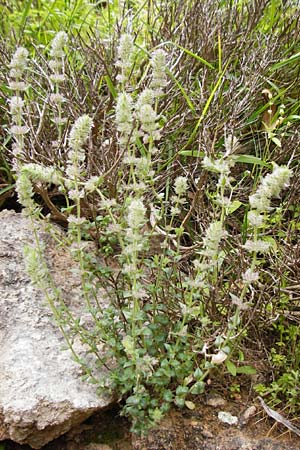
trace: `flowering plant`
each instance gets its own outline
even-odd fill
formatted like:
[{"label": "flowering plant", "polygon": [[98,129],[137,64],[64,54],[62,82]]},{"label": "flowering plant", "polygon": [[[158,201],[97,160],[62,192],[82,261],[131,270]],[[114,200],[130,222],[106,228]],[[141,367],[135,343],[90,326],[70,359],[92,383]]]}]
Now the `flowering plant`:
[{"label": "flowering plant", "polygon": [[[93,133],[100,133],[97,122],[91,113],[79,116],[68,130],[63,110],[68,98],[61,92],[66,78],[64,70],[66,33],[60,32],[54,39],[50,51],[51,89],[50,102],[55,109],[52,118],[58,138],[52,142],[64,157],[55,167],[23,161],[20,157],[25,148],[24,101],[22,94],[28,53],[20,48],[11,61],[11,86],[14,91],[10,104],[12,126],[10,131],[15,141],[15,168],[19,201],[32,219],[45,218],[34,197],[36,190],[51,185],[64,196],[65,206],[60,210],[48,201],[47,206],[65,220],[67,230],[63,237],[54,236],[69,249],[79,264],[82,284],[82,296],[93,323],[92,328],[72,316],[58,287],[54,285],[43,257],[43,247],[37,242],[36,248],[26,248],[25,256],[32,279],[44,291],[54,315],[74,357],[83,367],[86,377],[101,389],[116,390],[126,401],[123,412],[132,419],[132,430],[140,432],[157,423],[172,405],[195,407],[190,398],[203,392],[207,386],[208,376],[225,366],[232,374],[233,358],[243,331],[243,319],[253,304],[253,287],[259,283],[262,258],[272,250],[271,243],[264,237],[273,201],[289,183],[292,173],[287,166],[273,166],[273,172],[264,176],[247,201],[247,229],[244,236],[230,233],[229,218],[236,205],[235,196],[239,186],[232,173],[238,163],[239,140],[232,134],[226,135],[220,151],[213,155],[205,154],[200,168],[201,174],[211,175],[211,181],[206,190],[207,220],[196,234],[193,230],[198,224],[189,220],[196,202],[190,206],[188,200],[198,183],[186,170],[167,171],[167,181],[160,177],[162,145],[164,138],[164,119],[160,110],[160,103],[170,82],[167,75],[168,55],[162,48],[152,51],[145,83],[135,88],[131,83],[138,51],[130,34],[123,34],[117,47],[115,99],[113,128],[116,136],[114,159],[107,170],[89,171],[90,154],[94,152]],[[89,352],[97,356],[95,365],[77,356],[72,343],[77,334]],[[108,379],[97,379],[96,364],[103,364],[110,370]],[[242,268],[232,269],[232,259],[242,256]],[[93,236],[96,248],[86,251],[86,241]],[[105,357],[99,357],[99,348],[105,349]]]}]

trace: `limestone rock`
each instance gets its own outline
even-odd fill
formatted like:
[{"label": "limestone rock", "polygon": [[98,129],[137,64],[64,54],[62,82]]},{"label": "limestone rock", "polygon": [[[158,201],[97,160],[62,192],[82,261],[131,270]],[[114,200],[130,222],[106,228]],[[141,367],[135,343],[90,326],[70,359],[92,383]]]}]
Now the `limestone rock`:
[{"label": "limestone rock", "polygon": [[[108,396],[97,396],[95,386],[81,380],[81,369],[72,359],[69,351],[62,351],[64,340],[53,320],[52,315],[42,293],[33,287],[25,270],[23,259],[23,245],[33,243],[33,235],[29,219],[12,211],[2,211],[0,215],[0,395],[0,440],[10,439],[21,444],[28,444],[33,448],[39,448],[86,419],[94,412],[106,407],[113,400]],[[59,280],[66,299],[73,308],[83,307],[80,295],[80,279],[74,270],[74,264],[69,256],[61,250],[58,256],[54,246],[49,245],[50,239],[47,246],[48,257],[54,264],[54,277]],[[47,235],[41,232],[41,236],[47,241]]]}]

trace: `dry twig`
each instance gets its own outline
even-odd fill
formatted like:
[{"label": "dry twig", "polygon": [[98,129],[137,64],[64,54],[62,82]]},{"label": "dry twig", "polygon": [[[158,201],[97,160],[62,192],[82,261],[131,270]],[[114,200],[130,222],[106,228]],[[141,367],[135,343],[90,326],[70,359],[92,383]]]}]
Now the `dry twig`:
[{"label": "dry twig", "polygon": [[277,422],[281,423],[291,431],[300,436],[300,429],[295,426],[288,420],[283,417],[283,416],[267,406],[261,397],[258,397],[259,400],[263,408],[268,415],[268,416],[272,418]]}]

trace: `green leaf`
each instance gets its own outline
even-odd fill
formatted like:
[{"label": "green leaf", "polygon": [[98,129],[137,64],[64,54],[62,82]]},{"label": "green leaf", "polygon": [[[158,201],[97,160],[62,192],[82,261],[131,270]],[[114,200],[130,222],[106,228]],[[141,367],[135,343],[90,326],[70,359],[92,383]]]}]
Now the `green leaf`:
[{"label": "green leaf", "polygon": [[170,402],[169,403],[173,401],[173,394],[171,390],[169,389],[165,391],[164,390],[163,398],[166,402]]},{"label": "green leaf", "polygon": [[185,403],[185,402],[184,398],[176,396],[174,403],[179,407],[181,408],[184,407]]},{"label": "green leaf", "polygon": [[244,354],[240,349],[239,351],[239,361],[242,362],[244,361],[245,357],[244,358]]},{"label": "green leaf", "polygon": [[228,371],[232,376],[236,376],[237,372],[237,368],[238,369],[236,365],[231,361],[230,360],[226,360],[226,364],[225,362]]},{"label": "green leaf", "polygon": [[183,151],[179,151],[179,155],[185,156],[198,157],[204,157],[205,155],[205,153],[197,150],[181,150]]},{"label": "green leaf", "polygon": [[202,378],[203,374],[203,371],[199,368],[197,368],[194,373],[194,378],[198,381]]},{"label": "green leaf", "polygon": [[151,415],[152,419],[156,422],[159,422],[162,418],[163,414],[161,410],[158,408],[156,408],[152,411]]},{"label": "green leaf", "polygon": [[242,204],[243,203],[237,200],[234,200],[231,204],[227,209],[227,214],[231,214],[237,210]]},{"label": "green leaf", "polygon": [[272,137],[271,139],[273,143],[274,141],[275,145],[281,148],[282,147],[281,142],[277,137]]},{"label": "green leaf", "polygon": [[205,383],[202,381],[197,381],[190,389],[190,393],[194,395],[198,395],[203,393],[205,389]]},{"label": "green leaf", "polygon": [[247,365],[246,366],[242,366],[237,368],[237,373],[240,374],[252,375],[256,374],[256,369],[254,367]]},{"label": "green leaf", "polygon": [[276,252],[278,248],[276,240],[273,237],[269,236],[265,236],[263,240],[269,243],[270,243],[271,246],[274,252]]},{"label": "green leaf", "polygon": [[184,396],[189,392],[189,388],[188,387],[179,385],[176,389],[176,396]]},{"label": "green leaf", "polygon": [[251,155],[238,155],[235,157],[235,161],[238,162],[242,163],[253,164],[262,166],[266,167],[267,165],[267,163],[266,163],[259,158]]}]

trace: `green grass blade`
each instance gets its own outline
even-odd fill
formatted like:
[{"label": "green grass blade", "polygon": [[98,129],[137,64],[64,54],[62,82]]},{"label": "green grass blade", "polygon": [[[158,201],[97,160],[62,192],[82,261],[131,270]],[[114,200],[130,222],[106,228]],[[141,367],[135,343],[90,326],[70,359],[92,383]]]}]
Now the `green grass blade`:
[{"label": "green grass blade", "polygon": [[227,69],[229,62],[229,60],[214,86],[210,95],[196,124],[196,125],[193,130],[190,137],[182,150],[184,150],[193,140],[200,126],[200,125],[205,117],[208,110],[217,90],[219,87],[222,81],[224,75]]},{"label": "green grass blade", "polygon": [[181,93],[189,107],[192,112],[195,113],[196,111],[196,110],[192,102],[184,88],[180,83],[173,75],[171,71],[168,71],[168,74],[170,77],[174,82],[181,92]]},{"label": "green grass blade", "polygon": [[221,40],[220,31],[218,34],[218,68],[220,74],[222,71],[222,49]]},{"label": "green grass blade", "polygon": [[289,115],[286,119],[288,121],[296,120],[300,120],[300,116],[295,114],[291,114],[293,115]]},{"label": "green grass blade", "polygon": [[175,46],[190,56],[199,61],[214,71],[215,67],[203,58],[189,50],[176,43],[169,41],[167,41],[164,43],[165,45],[170,44]]},{"label": "green grass blade", "polygon": [[104,78],[108,88],[113,98],[116,99],[117,97],[117,92],[111,79],[109,75],[105,75]]},{"label": "green grass blade", "polygon": [[266,167],[269,165],[261,159],[257,157],[250,155],[238,155],[235,157],[235,161],[237,162],[250,164],[263,166]]},{"label": "green grass blade", "polygon": [[177,153],[182,156],[197,157],[204,157],[205,155],[205,153],[201,151],[195,150],[182,150]]},{"label": "green grass blade", "polygon": [[[9,191],[10,190],[14,189],[15,185],[16,184],[13,184],[9,185],[4,188],[0,189],[0,196]],[[1,446],[0,449],[1,450]]]},{"label": "green grass blade", "polygon": [[25,4],[24,9],[21,20],[20,25],[20,33],[22,33],[25,26],[26,21],[29,14],[29,13],[31,6],[31,0],[27,0]]},{"label": "green grass blade", "polygon": [[273,65],[270,70],[273,71],[274,71],[289,64],[291,64],[297,61],[298,60],[300,60],[300,52],[297,53],[288,58]]}]

